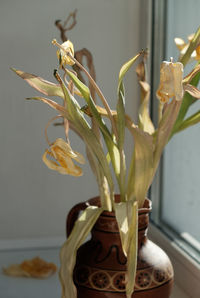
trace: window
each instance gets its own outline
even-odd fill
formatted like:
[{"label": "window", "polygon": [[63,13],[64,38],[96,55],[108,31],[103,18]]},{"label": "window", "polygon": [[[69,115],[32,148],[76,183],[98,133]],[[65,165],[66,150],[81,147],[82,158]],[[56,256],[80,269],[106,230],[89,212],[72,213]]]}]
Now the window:
[{"label": "window", "polygon": [[[173,260],[176,274],[176,279],[180,285],[181,283],[186,293],[190,293],[191,297],[199,297],[200,289],[200,229],[199,216],[200,196],[199,170],[200,166],[200,159],[199,155],[200,151],[200,126],[196,125],[176,135],[169,143],[166,148],[157,174],[151,189],[151,198],[153,203],[152,221],[163,233],[158,232],[157,236],[153,235],[153,238],[164,245]],[[158,1],[156,0],[152,2],[152,48],[152,96],[154,93],[154,99],[152,102],[152,112],[154,120],[157,121],[156,117],[157,105],[155,98],[155,92],[158,86],[159,80],[159,67],[162,60],[169,60],[171,56],[176,60],[179,54],[174,43],[174,37],[180,37],[186,40],[188,35],[196,31],[200,24],[199,21],[200,1],[194,0],[189,1],[183,0],[174,0]],[[198,110],[200,106],[199,101],[191,108],[190,113]],[[164,231],[168,236],[171,242],[162,236]],[[150,230],[156,233],[155,226]]]}]

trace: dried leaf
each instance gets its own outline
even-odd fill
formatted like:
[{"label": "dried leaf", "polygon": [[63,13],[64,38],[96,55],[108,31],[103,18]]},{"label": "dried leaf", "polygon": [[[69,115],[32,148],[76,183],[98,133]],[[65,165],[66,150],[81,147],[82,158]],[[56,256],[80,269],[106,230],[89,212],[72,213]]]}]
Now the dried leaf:
[{"label": "dried leaf", "polygon": [[171,134],[172,133],[172,129],[177,118],[182,102],[180,101],[172,100],[171,103],[166,105],[165,109],[156,134],[155,137],[155,147],[154,160],[154,164],[153,168],[155,173],[156,170],[162,153],[165,146],[168,142]]},{"label": "dried leaf", "polygon": [[132,156],[132,160],[131,165],[129,170],[128,181],[127,191],[128,195],[128,199],[134,199],[138,201],[139,208],[143,206],[147,191],[152,181],[153,165],[153,155],[154,149],[153,138],[154,137],[143,131],[136,126],[132,124],[129,128],[134,138],[135,147],[134,149],[134,153]]},{"label": "dried leaf", "polygon": [[184,86],[184,90],[194,97],[195,98],[199,99],[200,97],[200,90],[194,86],[189,84],[187,84]]},{"label": "dried leaf", "polygon": [[104,209],[93,206],[88,206],[82,213],[76,222],[72,231],[69,237],[62,247],[60,252],[60,256],[61,266],[59,275],[62,287],[62,298],[76,298],[76,288],[73,282],[73,272],[76,261],[76,256],[77,250],[81,245],[87,237],[96,221]]},{"label": "dried leaf", "polygon": [[150,87],[148,83],[144,81],[141,81],[139,82],[144,96],[141,103],[139,110],[139,127],[145,132],[152,134],[154,133],[155,129],[149,114],[149,105],[150,91]]},{"label": "dried leaf", "polygon": [[199,64],[186,76],[183,80],[183,84],[187,84],[191,82],[191,81],[200,71],[200,64]]},{"label": "dried leaf", "polygon": [[131,298],[134,290],[135,280],[136,276],[137,260],[138,240],[138,203],[136,202],[135,201],[131,209],[129,224],[129,240],[128,238],[129,246],[127,258],[127,277],[126,292],[127,298]]},{"label": "dried leaf", "polygon": [[115,203],[115,207],[116,217],[120,233],[120,235],[123,251],[127,259],[127,272],[126,293],[127,297],[130,298],[133,292],[134,288],[136,271],[137,261],[137,254],[138,232],[138,203],[131,200],[127,201],[128,202]]},{"label": "dried leaf", "polygon": [[40,77],[29,73],[24,72],[20,70],[17,70],[13,68],[11,68],[16,74],[26,81],[32,87],[43,94],[49,96],[58,96],[62,98],[64,98],[63,92],[59,84],[55,84],[51,82],[47,81]]},{"label": "dried leaf", "polygon": [[62,106],[56,103],[56,102],[46,98],[42,97],[32,97],[30,98],[26,98],[26,100],[34,100],[41,101],[47,104],[54,109],[60,112],[63,116],[66,115],[67,112],[65,108]]}]

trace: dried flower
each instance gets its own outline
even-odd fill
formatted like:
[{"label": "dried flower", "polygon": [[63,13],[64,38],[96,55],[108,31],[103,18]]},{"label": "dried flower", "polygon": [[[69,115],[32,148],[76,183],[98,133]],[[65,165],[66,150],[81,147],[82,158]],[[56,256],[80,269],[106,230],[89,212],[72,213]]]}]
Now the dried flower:
[{"label": "dried flower", "polygon": [[73,58],[74,56],[74,47],[72,42],[68,40],[62,44],[60,46],[55,39],[52,42],[52,44],[58,45],[60,49],[57,52],[58,59],[60,60],[60,65],[62,68],[62,65],[71,65],[71,66],[75,64],[75,62],[70,58],[70,54]]},{"label": "dried flower", "polygon": [[[53,170],[55,170],[62,174],[68,174],[73,176],[77,176],[77,177],[82,175],[82,170],[79,166],[75,165],[72,159],[73,159],[80,163],[80,164],[84,164],[85,162],[84,158],[80,153],[73,151],[69,144],[64,141],[63,139],[59,138],[50,146],[50,150],[47,149],[44,154],[42,160],[43,158],[43,162],[47,165],[47,167]],[[49,160],[47,157],[47,155],[48,155],[52,157],[57,161]]]},{"label": "dried flower", "polygon": [[183,98],[183,94],[184,94],[182,83],[183,77],[183,67],[182,63],[178,62],[176,63],[164,61],[161,65],[160,72],[160,84],[156,94],[157,94],[158,99],[163,103],[169,102],[169,99],[175,97],[176,100],[179,101]]}]

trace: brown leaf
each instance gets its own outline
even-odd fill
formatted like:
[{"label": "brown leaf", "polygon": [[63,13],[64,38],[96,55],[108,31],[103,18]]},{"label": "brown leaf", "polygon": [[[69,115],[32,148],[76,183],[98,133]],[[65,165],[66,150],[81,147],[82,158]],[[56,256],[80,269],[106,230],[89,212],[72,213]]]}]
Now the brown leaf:
[{"label": "brown leaf", "polygon": [[198,99],[200,99],[200,90],[198,89],[194,86],[190,84],[186,84],[184,87],[184,90],[194,97]]}]

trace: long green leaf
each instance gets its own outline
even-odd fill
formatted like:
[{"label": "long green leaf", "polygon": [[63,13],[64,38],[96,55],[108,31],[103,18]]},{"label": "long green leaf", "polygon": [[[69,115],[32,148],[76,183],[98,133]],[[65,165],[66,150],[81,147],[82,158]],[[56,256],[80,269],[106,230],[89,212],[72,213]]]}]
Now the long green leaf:
[{"label": "long green leaf", "polygon": [[121,197],[122,200],[125,200],[125,180],[126,170],[125,157],[123,147],[124,147],[125,131],[126,122],[125,107],[125,92],[123,82],[124,77],[127,72],[134,63],[143,53],[143,51],[142,51],[127,62],[121,67],[119,74],[118,85],[117,94],[118,98],[117,107],[117,117],[116,115],[117,121],[118,137],[117,141],[120,154],[120,168],[119,185]]},{"label": "long green leaf", "polygon": [[126,73],[134,63],[144,52],[142,51],[139,53],[127,62],[122,66],[119,73],[118,88],[118,92],[119,94],[120,87],[122,83],[124,77]]},{"label": "long green leaf", "polygon": [[175,132],[177,133],[187,128],[196,124],[200,122],[200,110],[198,111],[197,112],[186,119],[185,119],[179,127],[179,129]]},{"label": "long green leaf", "polygon": [[118,139],[117,141],[120,155],[120,171],[119,182],[119,186],[121,198],[122,201],[126,200],[125,199],[125,188],[126,168],[126,164],[124,150],[125,130],[125,100],[124,95],[123,84],[120,85],[120,86],[118,102],[117,107],[117,119]]},{"label": "long green leaf", "polygon": [[99,113],[95,104],[90,94],[90,92],[89,88],[78,79],[75,75],[75,74],[70,71],[67,70],[67,72],[70,77],[74,83],[85,99],[91,112],[92,116],[96,120],[98,125],[101,130],[109,153],[114,170],[115,173],[118,180],[119,180],[120,168],[120,161],[118,149],[114,141],[113,140],[112,136],[109,131],[102,118],[100,113]]},{"label": "long green leaf", "polygon": [[32,87],[43,94],[49,96],[58,96],[62,98],[64,97],[63,92],[59,84],[55,84],[51,82],[47,81],[40,77],[29,73],[24,72],[20,70],[16,70],[15,68],[11,68],[15,73],[23,79]]},{"label": "long green leaf", "polygon": [[121,67],[119,74],[118,85],[117,94],[118,98],[117,109],[117,115],[118,135],[118,141],[120,151],[123,148],[125,132],[125,92],[123,82],[123,80],[127,72],[130,68],[137,60],[143,53],[143,51],[139,53],[127,62]]},{"label": "long green leaf", "polygon": [[[171,137],[178,131],[179,127],[183,121],[191,105],[195,103],[198,100],[189,94],[190,93],[185,92],[180,109],[178,115],[177,119],[176,120],[172,130]],[[199,82],[200,78],[200,73],[197,73],[193,79],[191,80],[190,84],[194,86],[197,86]]]},{"label": "long green leaf", "polygon": [[112,202],[110,198],[109,188],[107,180],[103,172],[101,167],[99,167],[99,163],[96,158],[95,155],[89,147],[86,148],[87,156],[88,160],[90,164],[90,166],[96,178],[99,190],[100,197],[101,201],[101,206],[107,211],[112,211]]},{"label": "long green leaf", "polygon": [[76,261],[76,255],[78,249],[85,240],[92,228],[98,218],[104,209],[93,206],[89,206],[83,212],[76,222],[72,231],[69,237],[62,247],[60,253],[61,268],[60,269],[59,275],[62,287],[62,298],[77,298],[76,288],[73,282],[73,272]]},{"label": "long green leaf", "polygon": [[105,176],[106,176],[110,188],[111,194],[111,198],[113,194],[113,182],[111,172],[106,158],[100,143],[99,142],[91,128],[88,123],[84,117],[84,113],[82,112],[80,107],[76,100],[75,99],[69,91],[60,77],[57,72],[55,74],[56,78],[60,84],[64,94],[64,98],[66,102],[68,112],[74,125],[84,140],[87,146],[91,148],[99,162],[99,163],[102,167]]},{"label": "long green leaf", "polygon": [[98,123],[98,124],[102,131],[106,136],[107,137],[111,139],[112,142],[112,137],[107,127],[102,119],[101,114],[99,113],[93,100],[91,97],[89,88],[79,80],[77,76],[73,73],[71,71],[67,70],[68,75],[69,75],[72,80],[83,96],[87,103],[89,108],[91,111],[92,115]]},{"label": "long green leaf", "polygon": [[117,111],[117,119],[118,137],[118,144],[119,150],[123,150],[122,149],[124,145],[125,133],[125,100],[123,92],[122,84],[121,83],[118,96]]}]

